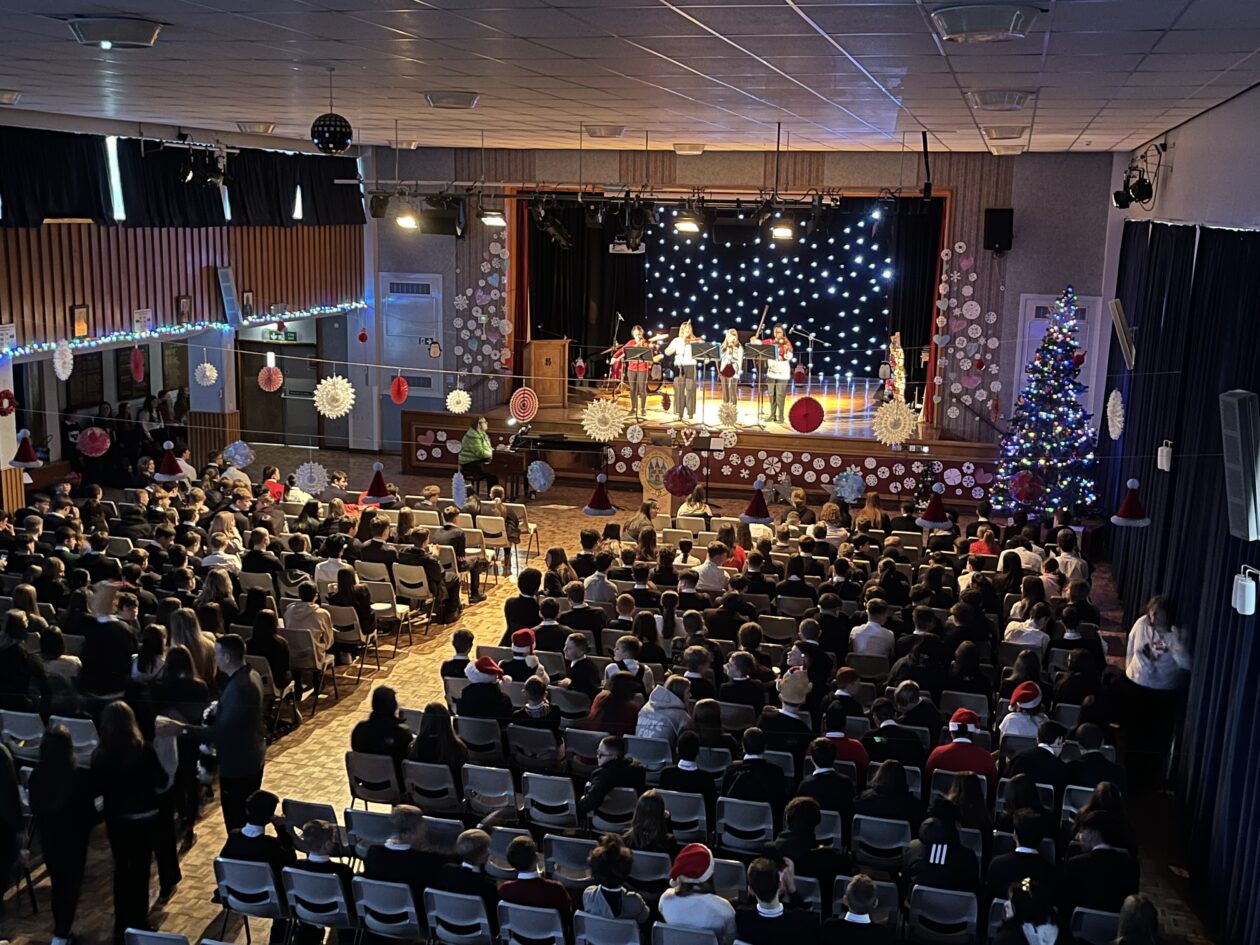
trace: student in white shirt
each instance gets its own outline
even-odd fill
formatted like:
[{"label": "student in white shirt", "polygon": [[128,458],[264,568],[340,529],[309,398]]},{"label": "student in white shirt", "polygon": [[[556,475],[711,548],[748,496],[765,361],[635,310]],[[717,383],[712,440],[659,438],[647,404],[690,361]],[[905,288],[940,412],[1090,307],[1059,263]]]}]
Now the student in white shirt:
[{"label": "student in white shirt", "polygon": [[674,406],[677,420],[692,419],[696,409],[697,363],[692,353],[691,343],[704,340],[693,335],[692,324],[689,320],[680,324],[678,335],[670,341],[664,352],[665,356],[673,356],[675,371],[673,384],[674,388]]},{"label": "student in white shirt", "polygon": [[1045,601],[1033,605],[1029,618],[1025,621],[1012,621],[1007,627],[1003,638],[1003,642],[1016,643],[1035,651],[1044,658],[1050,639],[1047,629],[1053,616],[1050,606]]},{"label": "student in white shirt", "polygon": [[881,656],[891,659],[895,645],[895,633],[882,625],[891,610],[883,599],[873,598],[866,605],[868,619],[866,623],[853,628],[850,634],[850,653]]},{"label": "student in white shirt", "polygon": [[694,570],[697,576],[696,589],[701,592],[711,592],[724,593],[729,587],[730,577],[721,569],[730,553],[726,545],[715,540],[707,546],[707,560]]},{"label": "student in white shirt", "polygon": [[1070,528],[1063,528],[1057,533],[1056,540],[1060,550],[1057,558],[1060,571],[1064,578],[1066,585],[1078,580],[1088,583],[1090,579],[1090,566],[1080,555],[1078,551],[1078,544],[1079,540],[1076,533]]},{"label": "student in white shirt", "polygon": [[1129,680],[1142,688],[1167,692],[1180,688],[1186,680],[1186,673],[1191,669],[1191,658],[1185,644],[1183,631],[1172,623],[1174,618],[1170,602],[1161,595],[1151,599],[1144,614],[1136,620],[1128,637],[1125,662],[1125,673]]}]

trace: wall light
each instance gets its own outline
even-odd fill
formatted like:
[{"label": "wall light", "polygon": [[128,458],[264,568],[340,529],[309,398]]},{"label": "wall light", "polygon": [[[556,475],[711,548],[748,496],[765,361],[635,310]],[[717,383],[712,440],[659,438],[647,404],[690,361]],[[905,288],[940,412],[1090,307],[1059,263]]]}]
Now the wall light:
[{"label": "wall light", "polygon": [[1256,578],[1260,576],[1260,569],[1244,564],[1238,574],[1234,576],[1231,600],[1232,606],[1240,615],[1247,616],[1254,615],[1256,608]]}]

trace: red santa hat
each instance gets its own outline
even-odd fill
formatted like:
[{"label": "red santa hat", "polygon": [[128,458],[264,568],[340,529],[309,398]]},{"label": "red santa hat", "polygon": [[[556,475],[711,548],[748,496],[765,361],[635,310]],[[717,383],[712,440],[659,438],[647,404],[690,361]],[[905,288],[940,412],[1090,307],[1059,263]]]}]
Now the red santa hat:
[{"label": "red santa hat", "polygon": [[595,516],[611,516],[617,513],[609,498],[606,487],[607,477],[603,472],[596,477],[596,486],[590,499],[583,509],[584,514]]},{"label": "red santa hat", "polygon": [[171,482],[189,478],[188,474],[180,464],[173,451],[174,443],[168,440],[162,443],[164,453],[159,468],[153,477],[156,482]]},{"label": "red santa hat", "polygon": [[1011,698],[1011,705],[1020,709],[1031,710],[1040,706],[1042,698],[1041,688],[1037,683],[1030,681],[1021,682],[1013,691]]},{"label": "red santa hat", "polygon": [[740,519],[741,523],[750,524],[754,523],[765,524],[771,524],[773,519],[768,510],[763,491],[765,486],[765,480],[759,477],[754,484],[754,493]]},{"label": "red santa hat", "polygon": [[1127,492],[1116,514],[1111,517],[1111,522],[1115,525],[1123,527],[1149,527],[1150,521],[1145,512],[1138,495],[1139,481],[1135,479],[1129,479],[1126,484]]},{"label": "red santa hat", "polygon": [[368,488],[362,500],[362,504],[379,504],[392,498],[386,486],[383,476],[383,464],[377,461],[373,466],[374,475]]},{"label": "red santa hat", "polygon": [[16,452],[8,465],[19,468],[40,468],[43,464],[36,455],[30,439],[30,430],[22,429],[17,434],[18,443]]},{"label": "red santa hat", "polygon": [[465,676],[471,683],[481,683],[496,682],[506,675],[495,659],[487,655],[479,658],[474,662],[467,664],[465,668]]},{"label": "red santa hat", "polygon": [[533,652],[535,645],[535,635],[533,630],[528,628],[523,628],[512,633],[510,640],[511,650],[515,653],[519,653],[528,654]]},{"label": "red santa hat", "polygon": [[708,847],[699,843],[688,843],[676,856],[669,877],[672,886],[681,883],[703,883],[712,877],[715,863],[713,855]]},{"label": "red santa hat", "polygon": [[950,719],[949,728],[951,732],[959,731],[965,729],[977,729],[980,724],[978,715],[972,710],[964,708],[959,708],[953,714]]},{"label": "red santa hat", "polygon": [[916,525],[923,529],[937,529],[946,530],[951,529],[953,524],[946,513],[941,498],[944,488],[943,484],[935,483],[932,487],[932,494],[926,507],[916,520]]}]

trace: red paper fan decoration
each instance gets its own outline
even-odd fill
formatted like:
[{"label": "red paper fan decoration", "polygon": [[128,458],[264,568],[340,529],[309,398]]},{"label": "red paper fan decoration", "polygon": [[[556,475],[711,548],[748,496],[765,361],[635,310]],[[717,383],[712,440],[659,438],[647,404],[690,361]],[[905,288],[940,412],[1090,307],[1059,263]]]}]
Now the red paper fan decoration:
[{"label": "red paper fan decoration", "polygon": [[522,387],[512,394],[510,400],[509,407],[512,417],[520,423],[527,423],[533,419],[537,413],[538,407],[538,399],[536,393],[530,387]]},{"label": "red paper fan decoration", "polygon": [[265,366],[260,371],[258,375],[258,385],[264,391],[270,393],[279,390],[283,384],[284,380],[284,375],[280,368],[273,366]]},{"label": "red paper fan decoration", "polygon": [[391,382],[390,389],[390,396],[392,401],[397,405],[401,405],[405,403],[409,396],[409,384],[403,376],[399,375]]},{"label": "red paper fan decoration", "polygon": [[360,343],[366,343],[368,340],[368,334],[366,328],[361,328],[358,335],[358,339]]},{"label": "red paper fan decoration", "polygon": [[801,397],[796,400],[789,410],[788,415],[789,423],[796,432],[803,433],[809,433],[815,431],[821,424],[824,417],[824,410],[819,401],[811,397]]},{"label": "red paper fan decoration", "polygon": [[9,389],[0,390],[0,416],[6,417],[12,415],[19,406],[13,391]]},{"label": "red paper fan decoration", "polygon": [[145,377],[145,359],[141,349],[138,345],[134,347],[130,357],[130,369],[133,379],[136,383],[140,383],[144,381]]},{"label": "red paper fan decoration", "polygon": [[690,495],[696,487],[697,481],[696,473],[684,465],[680,464],[671,468],[664,474],[663,483],[669,493],[677,497],[682,497]]},{"label": "red paper fan decoration", "polygon": [[78,450],[84,455],[91,458],[99,458],[107,453],[111,445],[111,437],[104,428],[93,426],[80,431],[77,441]]}]

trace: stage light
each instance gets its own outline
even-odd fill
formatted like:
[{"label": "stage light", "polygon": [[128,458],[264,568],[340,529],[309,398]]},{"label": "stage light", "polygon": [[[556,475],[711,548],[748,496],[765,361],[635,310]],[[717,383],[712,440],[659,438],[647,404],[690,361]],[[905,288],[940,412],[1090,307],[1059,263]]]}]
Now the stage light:
[{"label": "stage light", "polygon": [[698,234],[701,230],[701,216],[693,210],[689,209],[678,213],[673,221],[673,227],[675,232],[685,234]]},{"label": "stage light", "polygon": [[1129,194],[1136,203],[1145,203],[1151,200],[1153,196],[1153,185],[1143,171],[1138,171],[1138,177],[1129,185]]},{"label": "stage light", "polygon": [[478,217],[482,224],[494,228],[505,228],[508,224],[503,209],[492,209],[480,208],[478,212]]},{"label": "stage light", "polygon": [[770,228],[770,236],[772,240],[790,240],[794,238],[795,233],[791,225],[783,222],[773,224]]},{"label": "stage light", "polygon": [[408,230],[415,230],[419,229],[420,223],[418,210],[408,204],[404,204],[400,209],[396,217],[395,221],[398,227]]},{"label": "stage light", "polygon": [[381,219],[387,216],[388,208],[391,198],[389,194],[378,193],[370,195],[369,202],[369,214],[374,219]]}]

